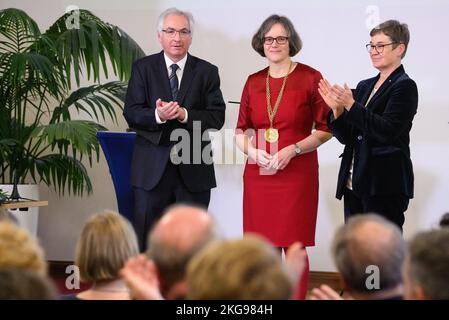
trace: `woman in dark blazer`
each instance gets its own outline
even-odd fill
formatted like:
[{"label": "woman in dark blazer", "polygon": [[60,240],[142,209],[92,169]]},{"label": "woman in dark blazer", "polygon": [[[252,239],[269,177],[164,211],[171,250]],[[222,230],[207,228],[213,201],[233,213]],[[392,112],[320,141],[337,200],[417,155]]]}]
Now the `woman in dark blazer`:
[{"label": "woman in dark blazer", "polygon": [[345,220],[356,214],[370,212],[375,212],[395,223],[401,230],[404,222],[404,214],[413,195],[414,178],[409,145],[413,118],[417,111],[418,93],[416,84],[405,72],[402,61],[406,53],[409,40],[409,31],[407,25],[394,20],[388,20],[370,31],[371,41],[366,45],[373,65],[380,72],[376,77],[361,81],[355,90],[350,90],[347,86],[331,85],[325,80],[320,81],[319,92],[331,109],[328,116],[328,125],[335,137],[345,146],[338,178],[336,195],[338,199],[344,198]]}]

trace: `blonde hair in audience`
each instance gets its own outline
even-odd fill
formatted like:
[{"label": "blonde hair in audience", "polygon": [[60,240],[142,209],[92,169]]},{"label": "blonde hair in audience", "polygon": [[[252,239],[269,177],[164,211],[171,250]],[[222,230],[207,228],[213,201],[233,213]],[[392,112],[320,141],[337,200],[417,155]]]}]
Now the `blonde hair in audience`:
[{"label": "blonde hair in audience", "polygon": [[47,266],[42,249],[37,242],[28,231],[18,226],[11,222],[5,221],[0,221],[0,268],[22,268],[36,273],[43,276],[47,274]]},{"label": "blonde hair in audience", "polygon": [[189,264],[187,272],[188,298],[193,299],[258,300],[283,300],[291,298],[293,291],[293,282],[291,276],[283,263],[279,254],[267,241],[256,235],[245,235],[244,239],[235,240],[215,241],[202,250]]},{"label": "blonde hair in audience", "polygon": [[79,267],[81,280],[87,282],[92,282],[117,279],[119,276],[119,272],[129,258],[139,253],[136,235],[132,226],[125,218],[116,212],[107,210],[103,212],[95,214],[87,221],[83,229],[77,245],[75,263]]}]

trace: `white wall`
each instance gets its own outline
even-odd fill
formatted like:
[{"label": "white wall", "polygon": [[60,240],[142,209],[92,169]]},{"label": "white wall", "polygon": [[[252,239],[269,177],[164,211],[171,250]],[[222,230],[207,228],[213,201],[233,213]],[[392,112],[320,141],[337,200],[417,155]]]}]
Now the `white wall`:
[{"label": "white wall", "polygon": [[[411,40],[404,64],[409,75],[417,82],[420,96],[419,106],[411,136],[411,150],[414,163],[416,184],[416,197],[411,203],[406,217],[405,237],[409,237],[419,230],[436,225],[442,213],[448,211],[449,177],[447,166],[449,155],[448,125],[449,115],[447,85],[449,46],[447,41],[449,2],[442,0],[375,1],[357,0],[338,1],[258,0],[229,0],[220,2],[203,0],[173,1],[132,0],[124,1],[101,1],[1,0],[0,8],[13,7],[22,8],[39,23],[42,29],[46,28],[61,15],[70,3],[92,11],[101,18],[124,29],[140,44],[147,54],[159,51],[155,30],[156,18],[161,11],[172,6],[191,11],[197,21],[191,53],[206,59],[219,66],[225,100],[239,100],[242,88],[247,76],[265,66],[267,62],[250,48],[251,37],[263,20],[272,13],[287,15],[294,23],[304,42],[304,48],[294,59],[318,68],[331,82],[346,82],[353,87],[361,80],[375,75],[364,46],[369,40],[369,30],[378,9],[380,22],[392,18],[408,23],[411,33]],[[39,236],[50,260],[72,260],[75,242],[86,218],[93,212],[106,208],[116,209],[116,200],[106,163],[102,157],[100,163],[90,170],[95,194],[87,198],[59,197],[45,187],[41,187],[41,198],[49,200],[50,206],[41,210]],[[320,195],[316,247],[310,250],[311,270],[330,271],[334,270],[329,254],[329,245],[335,229],[343,222],[342,203],[334,198],[336,180],[342,146],[334,139],[319,149],[320,169]],[[241,236],[242,166],[221,164],[216,167],[218,187],[213,190],[210,208],[229,237]],[[237,119],[238,105],[227,104],[225,128],[234,128]],[[123,131],[127,126],[122,118],[118,126],[108,125],[111,130]],[[223,153],[230,153],[233,147],[227,144]]]}]

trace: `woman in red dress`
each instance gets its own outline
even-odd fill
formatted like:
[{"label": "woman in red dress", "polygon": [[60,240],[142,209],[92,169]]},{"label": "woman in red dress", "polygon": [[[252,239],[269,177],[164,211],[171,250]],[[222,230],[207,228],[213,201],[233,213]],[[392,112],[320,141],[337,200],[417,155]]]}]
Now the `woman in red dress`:
[{"label": "woman in red dress", "polygon": [[[318,71],[306,65],[292,61],[291,57],[297,54],[302,46],[302,41],[288,18],[273,14],[264,21],[252,40],[252,46],[260,55],[267,58],[269,67],[249,76],[243,90],[236,133],[236,144],[249,157],[244,171],[243,218],[244,232],[253,232],[263,235],[281,250],[285,250],[299,240],[304,246],[314,246],[318,199],[318,164],[316,148],[331,138],[326,122],[326,117],[329,109],[317,91],[319,82],[322,77]],[[301,289],[297,296],[304,299],[307,289],[308,263],[301,281]]]}]

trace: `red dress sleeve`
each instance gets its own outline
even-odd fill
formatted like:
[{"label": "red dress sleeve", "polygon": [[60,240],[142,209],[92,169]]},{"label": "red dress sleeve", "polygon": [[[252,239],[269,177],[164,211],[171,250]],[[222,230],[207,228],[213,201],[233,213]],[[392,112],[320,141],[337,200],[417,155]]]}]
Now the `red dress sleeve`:
[{"label": "red dress sleeve", "polygon": [[315,126],[314,126],[316,130],[331,132],[327,125],[327,116],[330,109],[324,101],[318,91],[318,86],[319,82],[322,78],[321,72],[317,72],[314,74],[313,85],[312,108]]},{"label": "red dress sleeve", "polygon": [[251,120],[250,107],[249,109],[250,104],[249,81],[249,77],[246,82],[241,96],[239,114],[236,129],[236,133],[242,133],[244,132],[248,129],[252,129],[253,125]]}]

